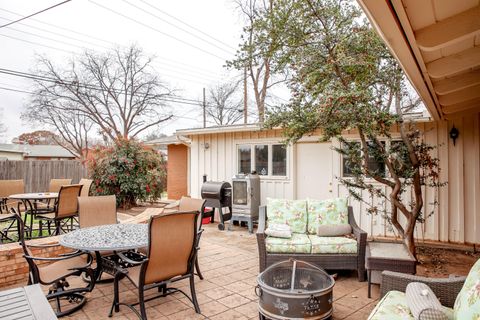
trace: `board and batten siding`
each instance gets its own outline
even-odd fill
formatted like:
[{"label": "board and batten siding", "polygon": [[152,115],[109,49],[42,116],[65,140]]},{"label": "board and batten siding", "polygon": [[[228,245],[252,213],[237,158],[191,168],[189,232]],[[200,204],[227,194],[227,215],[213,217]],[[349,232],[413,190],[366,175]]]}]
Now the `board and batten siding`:
[{"label": "board and batten siding", "polygon": [[[424,188],[424,212],[428,213],[432,211],[432,204],[436,199],[439,204],[435,209],[434,214],[426,217],[425,223],[418,223],[415,236],[419,239],[468,244],[480,244],[480,113],[466,117],[448,121],[424,122],[416,124],[422,132],[427,143],[438,146],[435,152],[440,161],[440,180],[448,184],[437,191],[431,188]],[[277,130],[256,131],[191,135],[190,162],[190,194],[194,197],[200,197],[203,174],[207,174],[208,180],[231,182],[231,178],[236,172],[236,145],[244,143],[257,143],[281,141],[281,132]],[[295,144],[288,149],[288,175],[286,179],[274,179],[262,178],[261,183],[262,205],[267,197],[295,199],[296,195],[295,167],[298,156]],[[365,204],[349,201],[354,208],[356,219],[360,226],[373,237],[396,236],[388,223],[382,216],[373,216],[367,213]],[[347,196],[349,192],[334,178],[341,175],[341,156],[334,151],[332,164],[333,188],[332,197]],[[453,125],[461,132],[454,146],[449,136],[449,132]],[[387,204],[373,201],[365,192],[365,200],[377,206],[386,206]],[[348,135],[355,140],[355,133]],[[316,138],[310,137],[310,141]]]},{"label": "board and batten siding", "polygon": [[[273,143],[281,141],[281,135],[279,130],[264,130],[266,131],[231,132],[213,134],[195,135],[190,136],[191,140],[190,155],[190,193],[192,197],[200,197],[201,188],[203,175],[206,174],[208,180],[215,181],[227,181],[231,183],[233,175],[237,173],[237,159],[236,155],[237,145],[243,144],[262,143]],[[287,149],[287,178],[261,178],[261,200],[264,204],[266,197],[285,198],[294,198],[293,176],[295,171],[292,171],[294,146]],[[208,148],[204,148],[207,144]]]}]

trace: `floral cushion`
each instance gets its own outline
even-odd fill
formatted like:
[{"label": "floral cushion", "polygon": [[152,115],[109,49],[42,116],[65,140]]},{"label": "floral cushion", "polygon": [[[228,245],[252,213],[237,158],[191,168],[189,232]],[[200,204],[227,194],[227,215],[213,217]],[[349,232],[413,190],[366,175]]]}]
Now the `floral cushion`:
[{"label": "floral cushion", "polygon": [[[368,320],[414,320],[414,318],[410,311],[408,307],[405,293],[398,291],[389,291],[383,298],[376,306],[369,316]],[[449,320],[453,320],[454,318],[453,309],[443,307],[442,311],[446,314]]]},{"label": "floral cushion", "polygon": [[347,202],[345,198],[333,198],[335,199],[319,200],[307,199],[308,215],[308,234],[316,234],[319,225],[335,225],[348,224],[348,215]]},{"label": "floral cushion", "polygon": [[480,319],[480,258],[474,265],[470,271],[460,292],[456,299],[454,307],[455,319]]},{"label": "floral cushion", "polygon": [[311,243],[307,235],[297,233],[293,233],[291,238],[286,238],[266,237],[266,248],[267,252],[272,253],[305,253],[309,254],[311,251]]},{"label": "floral cushion", "polygon": [[306,200],[297,200],[277,199],[267,198],[267,213],[268,223],[282,224],[286,224],[291,227],[291,231],[295,233],[306,233],[307,223],[307,204]]},{"label": "floral cushion", "polygon": [[357,240],[344,237],[322,237],[315,235],[308,235],[309,240],[310,239],[312,247],[311,253],[323,253],[356,254],[357,252]]}]

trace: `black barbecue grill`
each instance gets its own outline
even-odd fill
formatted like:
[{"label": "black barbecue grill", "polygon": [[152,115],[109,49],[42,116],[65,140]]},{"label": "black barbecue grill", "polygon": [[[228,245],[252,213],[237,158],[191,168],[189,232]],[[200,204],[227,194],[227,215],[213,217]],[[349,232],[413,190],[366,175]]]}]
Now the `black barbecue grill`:
[{"label": "black barbecue grill", "polygon": [[[201,197],[206,200],[205,207],[212,207],[212,219],[216,209],[220,210],[219,211],[220,222],[218,226],[219,230],[224,230],[225,228],[224,222],[230,220],[232,215],[232,198],[231,200],[232,189],[230,183],[224,182],[207,181],[203,183],[201,190]],[[223,212],[223,208],[229,207],[229,212],[225,214]]]}]

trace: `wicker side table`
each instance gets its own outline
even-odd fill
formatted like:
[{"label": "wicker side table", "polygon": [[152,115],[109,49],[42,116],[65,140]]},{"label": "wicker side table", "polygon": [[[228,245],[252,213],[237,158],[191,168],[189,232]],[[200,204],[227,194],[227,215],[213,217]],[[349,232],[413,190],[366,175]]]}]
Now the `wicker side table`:
[{"label": "wicker side table", "polygon": [[371,295],[372,271],[378,271],[380,272],[385,270],[411,274],[416,274],[416,259],[414,258],[403,244],[399,243],[369,242],[366,249],[366,263],[365,263],[368,276],[368,299]]}]

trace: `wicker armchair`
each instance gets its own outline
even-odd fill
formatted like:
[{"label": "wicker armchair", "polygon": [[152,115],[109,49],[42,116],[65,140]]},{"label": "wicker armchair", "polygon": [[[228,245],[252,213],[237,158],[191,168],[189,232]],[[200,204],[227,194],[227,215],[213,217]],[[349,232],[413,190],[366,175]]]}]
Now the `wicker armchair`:
[{"label": "wicker armchair", "polygon": [[357,254],[311,254],[289,253],[269,253],[266,249],[266,236],[265,232],[267,215],[266,212],[266,206],[261,206],[258,227],[256,234],[259,254],[259,262],[260,272],[264,271],[267,267],[277,262],[291,258],[305,261],[316,265],[324,269],[345,270],[358,270],[358,281],[365,281],[366,277],[365,266],[365,257],[367,238],[367,233],[358,227],[354,217],[352,207],[348,206],[348,221],[352,228],[352,232],[357,242]]},{"label": "wicker armchair", "polygon": [[382,297],[388,292],[393,290],[405,292],[407,285],[412,282],[419,282],[424,283],[430,287],[443,306],[451,308],[453,307],[457,296],[462,288],[465,281],[466,277],[434,278],[430,278],[395,272],[389,271],[382,271],[381,294]]}]

